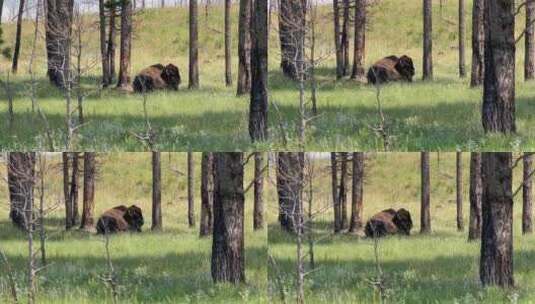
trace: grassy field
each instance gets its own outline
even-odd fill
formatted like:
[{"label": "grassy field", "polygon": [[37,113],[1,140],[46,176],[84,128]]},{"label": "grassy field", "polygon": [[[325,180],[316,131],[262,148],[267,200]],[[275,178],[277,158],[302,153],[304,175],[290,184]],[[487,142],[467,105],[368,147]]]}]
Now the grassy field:
[{"label": "grassy field", "polygon": [[[164,231],[157,233],[150,232],[151,220],[151,187],[150,154],[128,153],[115,154],[99,155],[100,168],[96,188],[96,215],[109,208],[121,204],[138,204],[144,210],[145,224],[142,234],[124,234],[112,236],[110,243],[112,261],[118,273],[121,303],[267,303],[266,289],[267,285],[267,230],[254,232],[252,228],[252,201],[249,193],[246,198],[246,210],[245,221],[246,283],[236,287],[225,284],[213,285],[210,273],[211,238],[199,239],[198,234],[198,221],[200,209],[199,181],[197,177],[195,202],[197,226],[189,229],[187,222],[187,193],[185,176],[177,176],[169,167],[186,173],[186,159],[184,154],[162,154],[162,203]],[[99,277],[107,273],[104,244],[102,237],[76,230],[64,232],[64,208],[59,208],[47,217],[46,226],[49,239],[46,246],[49,265],[39,276],[37,303],[112,303],[109,291]],[[0,246],[5,252],[12,266],[16,271],[16,279],[20,296],[24,297],[25,287],[27,251],[25,235],[13,228],[8,219],[8,199],[6,186],[4,181],[0,186]],[[50,208],[62,198],[60,167],[49,170],[47,186],[47,203]],[[10,303],[6,272],[1,264],[0,279],[0,303]],[[196,155],[196,176],[200,176],[200,155]],[[49,165],[59,160],[57,155],[49,160]],[[5,177],[5,168],[2,164],[0,171]]]},{"label": "grassy field", "polygon": [[[483,133],[480,121],[481,89],[469,89],[469,79],[459,79],[457,72],[457,50],[456,1],[444,1],[442,9],[438,4],[434,6],[433,45],[435,82],[421,82],[421,1],[411,0],[400,6],[397,0],[384,0],[370,7],[366,59],[367,66],[383,56],[407,54],[414,59],[416,70],[415,82],[411,84],[394,84],[383,87],[380,93],[393,150],[400,151],[439,150],[522,150],[535,148],[534,101],[534,82],[524,83],[522,74],[523,42],[517,45],[517,134],[509,136],[488,136]],[[235,87],[224,86],[223,10],[220,6],[209,9],[209,17],[200,16],[200,57],[201,89],[195,91],[187,90],[187,60],[188,27],[187,8],[150,9],[136,14],[132,61],[133,73],[145,66],[157,62],[177,64],[181,70],[184,85],[179,92],[158,92],[148,97],[148,115],[158,134],[157,147],[163,150],[210,150],[297,149],[296,125],[298,98],[297,85],[282,76],[279,69],[280,56],[277,29],[277,15],[273,13],[270,34],[269,84],[272,103],[269,112],[270,141],[254,146],[249,141],[247,129],[248,97],[235,97]],[[318,24],[317,51],[322,60],[317,69],[319,85],[318,100],[319,116],[312,120],[307,131],[306,150],[382,150],[381,141],[372,128],[377,122],[375,88],[349,80],[335,81],[331,13],[331,7],[321,6]],[[135,95],[125,95],[110,89],[102,91],[96,90],[99,74],[97,29],[87,31],[83,40],[91,44],[84,49],[86,64],[90,68],[84,80],[84,87],[89,95],[85,100],[86,124],[80,128],[73,149],[86,149],[130,151],[145,149],[132,134],[144,130],[142,98]],[[23,149],[42,149],[49,146],[45,139],[43,122],[31,109],[29,94],[30,79],[26,71],[31,47],[32,24],[27,21],[24,25],[20,74],[12,78],[15,95],[15,124],[10,131],[7,124],[7,102],[1,102],[0,147],[6,150]],[[44,76],[46,66],[42,37],[40,37],[36,64],[38,104],[50,122],[56,149],[62,148],[65,106],[61,94],[49,85]],[[467,1],[467,71],[470,63],[471,1]],[[237,7],[233,7],[233,54],[237,54]],[[13,40],[14,24],[5,24],[3,37],[9,42]],[[281,141],[280,125],[285,127],[290,142],[285,146]],[[10,63],[4,59],[0,64],[4,79]],[[237,74],[237,56],[233,56],[233,76]],[[521,13],[518,17],[517,33],[522,30]],[[95,22],[94,17],[86,17],[87,24]]]},{"label": "grassy field", "polygon": [[[535,295],[535,236],[521,236],[521,194],[515,198],[514,227],[514,265],[516,288],[504,291],[492,288],[484,289],[479,283],[479,242],[467,242],[467,230],[469,210],[468,199],[468,154],[464,159],[464,212],[465,232],[457,232],[455,217],[455,155],[451,153],[431,154],[431,208],[432,234],[425,236],[419,235],[420,197],[419,153],[391,153],[370,155],[366,163],[364,191],[364,218],[368,218],[377,212],[390,207],[397,208],[404,207],[411,212],[414,226],[411,237],[391,237],[380,240],[378,247],[379,258],[386,284],[387,303],[534,303]],[[380,303],[378,295],[369,282],[377,277],[373,241],[346,234],[331,236],[333,215],[330,209],[315,218],[316,239],[325,238],[315,246],[316,269],[307,276],[305,282],[305,303]],[[294,238],[280,229],[276,216],[276,210],[272,210],[269,228],[269,250],[277,264],[269,268],[269,294],[274,303],[280,303],[280,285],[277,280],[281,281],[288,304],[292,302],[295,296],[294,289],[296,246]],[[328,163],[324,161],[315,167],[316,177],[314,184],[316,211],[330,201],[330,185]],[[519,185],[522,173],[520,165],[514,172],[514,190]]]}]

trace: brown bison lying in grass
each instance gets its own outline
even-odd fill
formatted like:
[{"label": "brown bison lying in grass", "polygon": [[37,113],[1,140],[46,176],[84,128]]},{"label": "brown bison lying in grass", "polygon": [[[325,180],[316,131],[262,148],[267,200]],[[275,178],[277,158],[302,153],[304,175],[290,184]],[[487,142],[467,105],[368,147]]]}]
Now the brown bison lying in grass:
[{"label": "brown bison lying in grass", "polygon": [[405,55],[398,57],[392,55],[384,58],[374,63],[369,69],[367,75],[368,83],[375,84],[380,84],[392,81],[403,81],[412,82],[412,78],[415,73],[413,62],[411,58]]},{"label": "brown bison lying in grass", "polygon": [[376,214],[371,218],[367,221],[365,228],[365,233],[367,237],[382,237],[391,234],[399,234],[410,235],[410,231],[413,225],[412,220],[410,214],[407,210],[402,208],[398,210],[390,209],[384,210]]},{"label": "brown bison lying in grass", "polygon": [[98,220],[97,225],[97,233],[102,234],[129,231],[141,232],[141,228],[144,223],[142,212],[140,208],[135,205],[128,207],[121,205],[104,212]]},{"label": "brown bison lying in grass", "polygon": [[181,80],[179,69],[175,65],[171,64],[164,66],[161,64],[156,64],[142,70],[135,76],[133,84],[134,91],[138,93],[150,92],[156,89],[163,89],[170,88],[174,90],[178,90]]}]

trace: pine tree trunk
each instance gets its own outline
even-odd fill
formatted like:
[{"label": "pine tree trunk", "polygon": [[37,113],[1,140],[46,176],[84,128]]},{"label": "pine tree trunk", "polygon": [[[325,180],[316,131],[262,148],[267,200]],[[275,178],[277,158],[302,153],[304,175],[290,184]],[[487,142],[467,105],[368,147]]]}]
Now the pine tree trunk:
[{"label": "pine tree trunk", "polygon": [[482,153],[482,183],[483,187],[482,198],[482,228],[480,270],[480,278],[483,286],[514,287],[513,268],[513,200],[511,195],[512,191],[512,157],[511,153],[493,153]]},{"label": "pine tree trunk", "polygon": [[194,227],[195,225],[194,201],[194,166],[193,153],[188,151],[187,156],[187,175],[188,183],[187,181],[188,193],[188,219],[189,227]]},{"label": "pine tree trunk", "polygon": [[109,76],[108,83],[111,84],[116,75],[115,69],[116,45],[116,8],[114,5],[110,10],[109,29],[108,46],[107,50],[109,63]]},{"label": "pine tree trunk", "polygon": [[432,0],[423,0],[423,80],[432,80],[433,78],[432,50]]},{"label": "pine tree trunk", "polygon": [[122,2],[121,9],[121,29],[120,33],[121,39],[120,44],[120,64],[119,69],[118,82],[117,87],[123,89],[128,90],[130,85],[130,74],[131,52],[132,26],[132,4],[131,0],[126,0]]},{"label": "pine tree trunk", "polygon": [[462,79],[466,76],[465,65],[465,31],[466,33],[465,26],[465,0],[459,0],[459,8],[458,17],[459,19],[458,23],[459,31],[459,35],[458,39],[459,43],[458,47],[459,49],[459,75]]},{"label": "pine tree trunk", "polygon": [[353,158],[352,162],[353,166],[352,185],[352,206],[349,232],[355,233],[362,229],[363,225],[363,190],[364,168],[364,152],[353,152]]},{"label": "pine tree trunk", "polygon": [[470,207],[470,218],[468,240],[471,241],[480,239],[481,235],[482,214],[481,207],[482,191],[481,168],[481,154],[476,152],[472,152],[470,162]]},{"label": "pine tree trunk", "polygon": [[84,178],[83,201],[83,210],[80,229],[91,231],[94,227],[94,209],[95,205],[94,198],[95,192],[96,166],[95,152],[84,152]]},{"label": "pine tree trunk", "polygon": [[301,203],[302,193],[302,186],[304,163],[304,154],[301,152],[279,152],[278,155],[277,180],[277,189],[279,204],[279,221],[283,230],[290,232],[295,232],[296,226],[298,222],[298,215],[297,211]]},{"label": "pine tree trunk", "polygon": [[109,63],[107,44],[106,22],[105,11],[104,0],[99,0],[99,20],[100,42],[101,61],[102,69],[102,83],[103,87],[107,87],[110,83],[108,82],[110,78]]},{"label": "pine tree trunk", "polygon": [[69,156],[69,152],[62,152],[62,159],[63,181],[64,200],[65,208],[65,227],[68,231],[68,229],[72,228],[72,217],[73,213],[72,208],[70,197],[70,189]]},{"label": "pine tree trunk", "polygon": [[306,19],[306,0],[281,0],[279,10],[279,34],[281,49],[281,67],[284,75],[289,78],[295,80],[299,78],[297,65],[302,63],[304,59],[304,46]]},{"label": "pine tree trunk", "polygon": [[457,231],[464,231],[463,208],[463,177],[462,170],[463,172],[462,157],[462,152],[457,152],[456,155],[456,212]]},{"label": "pine tree trunk", "polygon": [[35,168],[35,153],[31,152],[10,152],[8,156],[8,182],[10,205],[10,211],[9,216],[13,224],[18,228],[24,230],[28,229],[32,218],[31,209],[33,205],[34,196]]},{"label": "pine tree trunk", "polygon": [[231,7],[232,5],[231,0],[225,0],[225,18],[224,26],[225,58],[225,82],[226,86],[232,86],[232,75],[231,68],[232,64],[231,55],[231,26],[230,21]]},{"label": "pine tree trunk", "polygon": [[[239,8],[238,43],[238,55],[239,65],[238,70],[237,95],[242,95],[248,93],[251,87],[252,67],[252,61],[251,52],[251,39],[255,38],[263,43],[264,37],[256,37],[250,33],[253,31],[260,30],[259,28],[253,28],[252,19],[252,0],[240,0]],[[262,15],[254,17],[262,24],[262,20],[258,20],[258,18],[262,19]],[[260,11],[255,10],[253,14],[260,15]],[[263,1],[254,4],[259,7]],[[263,32],[267,33],[267,28],[262,28]],[[265,46],[267,49],[267,41]]]},{"label": "pine tree trunk", "polygon": [[525,80],[535,79],[535,33],[534,29],[535,15],[535,2],[531,1],[526,1],[525,5],[526,21],[526,26],[524,39],[525,41],[525,46],[524,69],[524,76]]},{"label": "pine tree trunk", "polygon": [[343,76],[346,76],[348,74],[349,64],[349,42],[350,12],[350,7],[349,0],[343,0],[343,19],[342,26],[341,41],[343,57]]},{"label": "pine tree trunk", "polygon": [[334,226],[334,232],[336,233],[341,230],[341,212],[338,186],[339,188],[338,179],[338,171],[337,152],[331,152],[331,187],[333,204]]},{"label": "pine tree trunk", "polygon": [[486,133],[491,132],[496,132],[507,133],[516,132],[515,115],[515,35],[514,30],[515,26],[514,17],[515,6],[512,0],[498,0],[485,2],[490,6],[486,8],[485,22],[485,71],[482,116],[482,124]]},{"label": "pine tree trunk", "polygon": [[197,23],[198,15],[198,5],[197,0],[190,0],[189,3],[189,82],[188,87],[191,89],[195,89],[199,87],[199,78],[198,55],[198,21]]},{"label": "pine tree trunk", "polygon": [[214,226],[211,265],[211,272],[214,282],[228,282],[237,284],[245,281],[244,225],[244,219],[243,158],[242,153],[234,152],[231,153],[225,152],[214,153]]},{"label": "pine tree trunk", "polygon": [[152,152],[152,225],[151,230],[156,231],[161,231],[163,227],[162,219],[161,198],[161,167],[160,152]]},{"label": "pine tree trunk", "polygon": [[353,68],[351,78],[361,81],[365,81],[365,49],[366,41],[365,37],[366,29],[366,19],[367,13],[366,0],[355,0],[354,39],[354,53]]},{"label": "pine tree trunk", "polygon": [[264,209],[263,193],[264,183],[264,152],[255,152],[255,161],[254,184],[254,219],[253,226],[254,230],[258,230],[263,229],[264,223],[263,217]]},{"label": "pine tree trunk", "polygon": [[343,78],[343,51],[341,42],[340,19],[340,13],[339,0],[333,0],[333,10],[334,32],[335,49],[336,59],[336,75],[337,79]]},{"label": "pine tree trunk", "polygon": [[24,10],[25,0],[19,0],[19,10],[17,16],[16,30],[15,43],[13,55],[12,68],[12,73],[16,75],[18,68],[18,62],[20,51],[21,40],[22,26],[22,21]]},{"label": "pine tree trunk", "polygon": [[200,227],[200,235],[201,237],[210,235],[212,233],[213,221],[213,190],[214,184],[213,175],[214,177],[213,168],[213,154],[210,152],[202,152],[201,169],[201,204]]},{"label": "pine tree trunk", "polygon": [[254,13],[251,24],[254,34],[251,36],[253,44],[251,51],[251,56],[246,56],[251,62],[250,70],[252,79],[250,98],[249,131],[252,142],[267,140],[268,136],[268,39],[267,16],[267,0],[255,0]]},{"label": "pine tree trunk", "polygon": [[533,232],[532,222],[533,212],[533,207],[532,200],[533,202],[532,193],[532,173],[533,169],[532,165],[533,159],[533,155],[530,153],[524,153],[523,160],[523,198],[522,221],[522,230],[523,234],[529,234]]},{"label": "pine tree trunk", "polygon": [[341,166],[340,173],[340,181],[339,192],[338,197],[340,202],[341,222],[341,230],[348,228],[347,211],[347,194],[348,184],[347,186],[348,180],[348,169],[347,165],[348,161],[347,152],[340,152],[340,163],[341,161],[340,168]]},{"label": "pine tree trunk", "polygon": [[70,65],[70,40],[72,24],[73,10],[73,1],[57,0],[46,0],[46,12],[47,16],[45,29],[46,33],[47,69],[47,74],[51,83],[60,88],[64,88],[70,77],[69,69]]},{"label": "pine tree trunk", "polygon": [[475,87],[480,85],[483,83],[484,73],[484,42],[485,38],[484,19],[485,10],[484,7],[485,0],[473,0],[472,19],[472,56],[471,79],[471,87]]},{"label": "pine tree trunk", "polygon": [[72,168],[71,181],[69,193],[69,205],[71,206],[70,227],[76,226],[79,218],[78,206],[79,184],[79,152],[71,152],[72,162]]},{"label": "pine tree trunk", "polygon": [[421,227],[420,233],[431,233],[430,203],[430,179],[429,156],[429,152],[421,152],[421,222]]}]

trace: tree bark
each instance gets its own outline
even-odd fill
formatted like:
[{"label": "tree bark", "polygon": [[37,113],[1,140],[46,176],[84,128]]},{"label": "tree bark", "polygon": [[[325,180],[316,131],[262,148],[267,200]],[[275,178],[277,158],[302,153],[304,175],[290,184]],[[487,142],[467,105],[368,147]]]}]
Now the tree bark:
[{"label": "tree bark", "polygon": [[66,214],[65,215],[65,225],[67,230],[72,228],[72,215],[73,215],[71,202],[70,199],[70,189],[69,156],[69,152],[62,152],[62,163],[63,177],[63,181],[64,201]]},{"label": "tree bark", "polygon": [[199,87],[199,78],[198,55],[198,21],[197,23],[198,15],[198,5],[197,0],[190,0],[189,3],[189,82],[188,87],[191,89],[195,89]]},{"label": "tree bark", "polygon": [[475,87],[480,85],[483,83],[484,73],[484,42],[485,38],[484,19],[485,10],[484,7],[485,0],[473,0],[472,19],[472,55],[471,78],[471,87]]},{"label": "tree bark", "polygon": [[32,219],[31,208],[33,206],[35,177],[35,153],[31,152],[10,152],[8,156],[8,182],[10,205],[10,211],[9,216],[13,224],[20,229],[24,230],[28,229]]},{"label": "tree bark", "polygon": [[187,181],[188,193],[188,221],[189,227],[194,227],[195,225],[194,201],[194,166],[193,153],[188,151],[187,156],[187,177],[188,183]]},{"label": "tree bark", "polygon": [[483,187],[482,198],[482,230],[481,247],[480,270],[480,278],[483,286],[488,286],[495,285],[501,287],[514,287],[513,268],[513,208],[512,187],[512,157],[511,153],[482,153],[482,183]]},{"label": "tree bark", "polygon": [[132,4],[131,0],[126,0],[122,2],[121,9],[121,28],[120,37],[121,35],[120,44],[120,63],[119,70],[118,81],[117,88],[128,89],[130,85],[130,74],[131,52],[132,26]]},{"label": "tree bark", "polygon": [[243,160],[242,153],[236,152],[219,152],[214,154],[214,167],[215,171],[214,184],[214,226],[211,265],[211,272],[214,282],[228,282],[237,284],[245,281],[244,227],[244,217]]},{"label": "tree bark", "polygon": [[525,5],[526,23],[525,34],[524,38],[525,42],[524,75],[525,80],[535,79],[535,38],[534,34],[535,10],[535,2],[531,1],[526,1]]},{"label": "tree bark", "polygon": [[333,10],[334,32],[335,49],[336,59],[336,75],[337,79],[343,78],[343,52],[341,40],[340,21],[340,13],[339,0],[333,0]]},{"label": "tree bark", "polygon": [[340,201],[341,215],[341,228],[345,230],[348,226],[347,213],[347,194],[348,184],[347,186],[348,180],[348,169],[347,165],[348,161],[347,152],[340,152],[340,181],[339,192],[338,197]]},{"label": "tree bark", "polygon": [[[257,37],[251,35],[251,31],[255,31],[255,34],[267,34],[267,28],[262,28],[262,29],[255,27],[252,23],[252,0],[240,0],[239,8],[238,41],[238,57],[239,63],[238,72],[237,95],[243,95],[250,91],[251,86],[252,68],[251,58],[256,59],[254,53],[251,57],[251,39],[256,37],[257,43],[260,39],[262,43],[265,36]],[[259,16],[254,17],[262,26],[263,19],[260,11],[255,10],[254,14]],[[263,3],[261,0],[260,3],[255,3],[255,8]],[[262,33],[256,33],[256,30],[262,30]],[[265,45],[267,48],[267,41]]]},{"label": "tree bark", "polygon": [[481,235],[482,213],[481,207],[482,205],[482,191],[481,168],[481,154],[476,152],[472,152],[470,162],[470,207],[470,218],[468,240],[471,241],[480,239]]},{"label": "tree bark", "polygon": [[12,68],[12,73],[16,75],[18,68],[18,63],[20,51],[21,41],[22,25],[22,21],[24,10],[25,0],[19,0],[19,10],[17,15],[16,32],[15,39],[15,43],[13,55]]},{"label": "tree bark", "polygon": [[108,82],[110,78],[109,64],[109,60],[107,46],[106,15],[105,17],[106,12],[104,2],[104,0],[99,0],[99,19],[100,47],[101,55],[102,77],[102,83],[103,87],[107,87],[110,83]]},{"label": "tree bark", "polygon": [[466,30],[465,21],[465,0],[459,0],[458,24],[459,30],[458,42],[459,42],[458,46],[459,56],[459,75],[462,79],[466,76],[465,65],[465,34]]},{"label": "tree bark", "polygon": [[337,233],[342,229],[341,218],[341,211],[340,204],[339,193],[338,186],[339,188],[338,179],[338,169],[337,152],[331,152],[331,185],[333,204],[334,226],[334,232]]},{"label": "tree bark", "polygon": [[463,177],[462,170],[463,172],[462,157],[462,152],[457,152],[456,155],[456,212],[457,231],[464,231],[463,206]]},{"label": "tree bark", "polygon": [[109,30],[109,35],[107,43],[108,43],[107,50],[109,63],[109,76],[108,83],[111,84],[116,75],[115,68],[116,46],[116,17],[117,9],[115,5],[112,5],[110,9]]},{"label": "tree bark", "polygon": [[532,207],[533,209],[532,200],[533,202],[532,193],[532,174],[533,168],[532,164],[533,160],[533,155],[530,153],[524,153],[523,160],[523,198],[522,221],[522,230],[523,234],[529,234],[533,232],[532,221],[533,212]]},{"label": "tree bark", "polygon": [[46,12],[47,16],[46,20],[45,33],[47,57],[47,74],[51,83],[60,88],[64,88],[70,77],[69,69],[70,65],[70,46],[73,12],[73,0],[46,0]]},{"label": "tree bark", "polygon": [[364,152],[353,152],[353,158],[352,162],[353,166],[352,185],[352,206],[349,232],[353,233],[357,232],[363,228],[363,191],[364,169]]},{"label": "tree bark", "polygon": [[268,38],[267,15],[267,0],[256,0],[254,3],[254,15],[252,19],[253,35],[251,36],[253,44],[250,58],[245,58],[251,61],[251,74],[252,80],[250,98],[249,129],[250,138],[253,142],[266,140],[268,137]]},{"label": "tree bark", "polygon": [[232,5],[231,0],[225,0],[224,34],[225,50],[225,82],[226,86],[232,86],[232,79],[231,64],[232,66],[231,57],[231,26],[230,21],[231,7]]},{"label": "tree bark", "polygon": [[515,52],[514,13],[515,9],[513,1],[509,0],[498,0],[496,1],[487,1],[485,20],[485,60],[485,71],[482,116],[482,124],[486,133],[491,132],[511,133],[516,132],[515,115]]},{"label": "tree bark", "polygon": [[299,78],[298,64],[302,63],[304,59],[304,45],[306,21],[306,0],[281,0],[279,10],[279,34],[281,49],[281,67],[284,75],[289,78],[297,81]]},{"label": "tree bark", "polygon": [[353,68],[351,77],[352,79],[363,80],[365,79],[365,49],[366,41],[365,37],[366,29],[366,21],[367,13],[366,0],[356,0],[355,4],[354,33],[354,47]]},{"label": "tree bark", "polygon": [[343,76],[346,76],[348,74],[349,64],[349,35],[350,19],[350,7],[349,0],[343,0],[343,20],[342,25],[341,42],[343,57]]},{"label": "tree bark", "polygon": [[72,160],[72,170],[70,187],[69,192],[69,203],[71,211],[70,220],[70,224],[68,229],[73,227],[77,224],[79,216],[78,209],[79,182],[79,156],[78,152],[73,152],[69,154],[71,154]]},{"label": "tree bark", "polygon": [[155,150],[152,154],[152,225],[151,230],[156,231],[161,231],[163,227],[162,219],[161,198],[161,167],[160,152],[155,152]]},{"label": "tree bark", "polygon": [[[253,226],[254,230],[258,230],[263,229],[264,223],[263,217],[264,209],[263,193],[264,183],[264,152],[255,152],[255,161],[254,184],[254,219]],[[256,0],[254,1],[260,1]]]},{"label": "tree bark", "polygon": [[277,180],[277,189],[279,204],[279,221],[283,229],[289,232],[295,232],[295,230],[299,221],[298,209],[302,203],[302,187],[304,163],[304,154],[301,152],[279,152],[278,155]]},{"label": "tree bark", "polygon": [[84,178],[83,201],[83,210],[80,229],[87,230],[92,230],[94,227],[94,208],[95,206],[94,201],[96,173],[96,161],[94,152],[84,152]]},{"label": "tree bark", "polygon": [[421,152],[421,222],[421,233],[430,233],[431,231],[430,204],[430,179],[429,156],[429,152]]},{"label": "tree bark", "polygon": [[432,50],[432,0],[423,0],[423,80],[432,80],[433,78]]},{"label": "tree bark", "polygon": [[201,204],[200,227],[200,235],[201,237],[210,235],[212,233],[213,223],[213,192],[214,184],[213,175],[214,177],[213,168],[213,154],[210,152],[202,152],[201,169]]}]

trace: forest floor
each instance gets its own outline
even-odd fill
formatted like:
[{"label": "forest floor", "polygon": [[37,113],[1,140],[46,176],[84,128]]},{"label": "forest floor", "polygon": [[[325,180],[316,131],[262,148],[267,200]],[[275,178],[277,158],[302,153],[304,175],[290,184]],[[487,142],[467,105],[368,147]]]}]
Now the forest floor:
[{"label": "forest floor", "polygon": [[[523,150],[535,148],[535,83],[522,81],[523,42],[517,45],[517,134],[504,136],[486,136],[481,126],[480,112],[482,88],[469,89],[471,14],[471,0],[467,4],[467,28],[466,53],[468,78],[458,78],[457,47],[457,3],[451,0],[434,6],[434,82],[421,82],[421,1],[407,1],[401,6],[395,0],[384,0],[370,7],[367,41],[366,66],[385,56],[407,54],[413,58],[416,70],[413,84],[393,84],[382,87],[380,93],[391,150],[401,151],[440,150]],[[280,56],[277,29],[277,15],[273,13],[271,20],[269,63],[270,70],[269,83],[271,100],[269,112],[270,141],[255,145],[251,144],[248,135],[248,96],[236,97],[235,86],[224,87],[224,48],[222,28],[223,12],[222,7],[210,7],[208,17],[200,15],[200,90],[187,90],[188,35],[187,8],[150,9],[136,14],[132,56],[132,74],[149,64],[172,62],[179,66],[183,82],[178,92],[158,92],[147,96],[147,115],[157,135],[156,147],[163,150],[289,150],[297,149],[298,99],[297,84],[283,77],[279,68]],[[316,71],[318,84],[318,116],[311,120],[307,129],[306,150],[383,150],[382,139],[374,130],[378,122],[376,88],[347,79],[335,81],[331,7],[321,6],[319,12],[316,51],[320,60]],[[83,79],[84,107],[86,123],[77,130],[72,149],[122,150],[132,151],[146,149],[135,136],[145,130],[142,96],[120,93],[113,89],[98,90],[99,64],[98,30],[94,29],[96,20],[94,16],[86,16],[87,29],[83,36],[84,66],[87,72]],[[15,118],[14,126],[9,127],[5,92],[1,92],[0,115],[0,147],[5,150],[24,149],[50,149],[50,143],[46,138],[44,121],[30,105],[31,80],[27,72],[33,29],[32,22],[24,22],[20,74],[11,76]],[[61,93],[49,85],[45,77],[44,37],[40,37],[35,64],[37,105],[46,117],[55,149],[64,148],[65,102]],[[237,7],[233,7],[233,54],[237,54]],[[4,40],[12,41],[15,26],[11,23],[4,26]],[[10,63],[2,58],[0,64],[4,81]],[[237,75],[237,56],[233,56],[233,77]],[[521,31],[522,22],[518,22],[517,32]],[[283,132],[288,142],[284,145]]]},{"label": "forest floor", "polygon": [[[515,287],[506,291],[493,288],[482,288],[479,282],[479,267],[480,241],[467,242],[469,209],[468,192],[468,173],[469,159],[468,154],[464,154],[464,188],[463,193],[464,231],[460,232],[456,228],[455,177],[455,153],[431,153],[431,220],[432,234],[420,236],[420,188],[419,153],[390,153],[369,155],[366,162],[364,190],[364,220],[380,211],[389,208],[405,208],[410,210],[414,226],[410,237],[392,236],[378,241],[378,259],[383,275],[386,299],[385,303],[532,303],[535,296],[535,235],[521,235],[521,193],[515,197],[514,221],[514,265]],[[310,269],[309,255],[305,256],[305,271],[309,272],[305,279],[305,303],[381,303],[379,294],[372,284],[378,277],[373,240],[346,233],[332,235],[333,210],[324,208],[330,201],[330,187],[321,185],[330,185],[330,172],[321,166],[315,166],[314,198],[314,239],[318,241],[314,246],[315,270]],[[296,241],[293,236],[281,230],[275,213],[271,213],[268,241],[270,254],[276,262],[269,266],[269,292],[272,303],[281,303],[281,292],[285,296],[287,304],[295,300]],[[520,165],[514,171],[513,191],[520,185],[522,170]],[[305,240],[304,253],[308,253],[308,244]],[[308,207],[305,202],[305,214]]]},{"label": "forest floor", "polygon": [[[151,233],[151,175],[150,154],[134,153],[98,155],[99,168],[96,189],[96,217],[109,208],[122,204],[136,204],[143,209],[145,221],[142,233],[113,235],[110,239],[111,258],[118,277],[120,303],[267,303],[267,237],[266,230],[252,231],[252,193],[247,194],[245,214],[245,240],[246,282],[236,287],[229,284],[214,284],[210,275],[211,237],[199,238],[199,226],[200,198],[199,193],[200,179],[195,179],[195,195],[196,225],[188,228],[186,177],[175,172],[186,172],[186,154],[172,154],[162,153],[162,206],[164,231]],[[37,303],[112,303],[111,291],[100,278],[108,274],[104,237],[78,230],[64,231],[64,209],[56,204],[62,202],[61,167],[56,163],[61,159],[56,155],[49,159],[49,164],[53,167],[47,175],[47,207],[60,207],[47,216],[46,227],[48,238],[46,249],[48,265],[38,276]],[[21,302],[26,302],[27,256],[27,246],[26,235],[14,228],[8,219],[7,187],[4,182],[0,184],[0,248],[5,252],[14,272]],[[10,292],[4,265],[0,263],[0,303],[10,303]],[[200,177],[200,155],[195,155],[196,164],[195,175]],[[0,172],[4,177],[3,165]],[[35,244],[38,249],[38,235]]]}]

